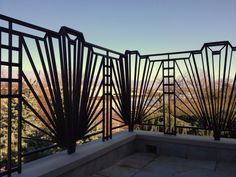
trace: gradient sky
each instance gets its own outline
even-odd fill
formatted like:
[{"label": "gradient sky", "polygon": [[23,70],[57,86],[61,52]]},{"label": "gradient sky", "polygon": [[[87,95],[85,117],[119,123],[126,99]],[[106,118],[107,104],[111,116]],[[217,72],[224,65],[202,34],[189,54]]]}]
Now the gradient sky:
[{"label": "gradient sky", "polygon": [[204,42],[209,42],[225,40],[229,40],[232,45],[236,46],[236,0],[156,0],[71,0],[0,0],[0,13],[8,16],[32,23],[57,31],[59,31],[60,26],[68,26],[84,33],[85,39],[90,42],[112,49],[123,52],[127,49],[132,50],[139,50],[141,54],[155,53],[187,50],[196,49],[200,49]]}]

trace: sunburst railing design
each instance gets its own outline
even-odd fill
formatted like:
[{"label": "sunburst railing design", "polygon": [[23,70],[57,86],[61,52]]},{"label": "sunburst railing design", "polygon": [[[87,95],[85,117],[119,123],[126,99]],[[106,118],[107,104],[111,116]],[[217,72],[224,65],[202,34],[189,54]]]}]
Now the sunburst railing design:
[{"label": "sunburst railing design", "polygon": [[[234,111],[235,99],[235,70],[233,67],[235,61],[234,57],[235,53],[234,49],[229,42],[219,42],[215,43],[206,43],[200,51],[191,52],[188,58],[183,61],[179,60],[175,63],[180,77],[176,82],[178,89],[177,99],[179,100],[179,106],[180,104],[184,105],[186,111],[182,110],[178,107],[176,108],[194,118],[200,119],[202,123],[202,127],[213,130],[215,138],[219,139],[220,135],[220,131],[225,131],[230,129],[231,124],[235,119]],[[181,86],[180,81],[183,81]]]},{"label": "sunburst railing design", "polygon": [[13,171],[21,172],[22,159],[25,163],[31,158],[36,158],[46,152],[67,149],[69,154],[75,152],[76,143],[81,143],[94,136],[101,137],[103,141],[111,139],[114,132],[126,129],[132,131],[138,128],[154,131],[161,131],[167,134],[177,134],[181,129],[212,131],[215,139],[219,140],[223,132],[235,132],[236,120],[236,71],[234,67],[236,63],[236,49],[228,41],[207,43],[199,50],[156,54],[142,55],[137,51],[127,51],[123,54],[85,41],[82,33],[64,26],[57,32],[8,17],[0,15],[0,109],[0,174],[10,176]]}]

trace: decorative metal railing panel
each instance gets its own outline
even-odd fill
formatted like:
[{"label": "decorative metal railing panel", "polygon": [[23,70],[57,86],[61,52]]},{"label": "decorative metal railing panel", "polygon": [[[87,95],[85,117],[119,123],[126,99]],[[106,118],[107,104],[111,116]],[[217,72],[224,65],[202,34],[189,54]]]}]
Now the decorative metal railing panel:
[{"label": "decorative metal railing panel", "polygon": [[207,129],[213,130],[215,138],[219,138],[220,134],[220,131],[226,131],[233,128],[231,126],[235,118],[235,109],[234,105],[235,99],[235,69],[233,66],[235,63],[235,51],[229,42],[219,42],[217,43],[206,43],[200,51],[191,52],[188,59],[176,61],[176,65],[179,75],[179,79],[176,80],[177,93],[176,96],[178,101],[178,105],[182,104],[184,109],[182,109],[176,106],[178,110],[199,122],[198,126]]},{"label": "decorative metal railing panel", "polygon": [[[165,132],[175,134],[178,128],[179,129],[185,128],[195,130],[200,129],[213,131],[215,139],[219,139],[221,135],[221,132],[230,131],[235,128],[235,98],[236,94],[235,89],[235,77],[236,71],[233,66],[236,64],[236,55],[235,48],[227,41],[219,42],[205,43],[201,50],[161,54],[145,55],[154,61],[159,60],[163,62],[163,94],[164,98],[163,105],[165,107],[163,113]],[[172,125],[168,127],[167,122]],[[168,118],[166,121],[166,114],[166,113]],[[166,101],[165,97],[169,98]]]},{"label": "decorative metal railing panel", "polygon": [[163,79],[162,67],[163,61],[152,61],[147,57],[143,57],[137,52],[129,52],[128,59],[130,63],[130,70],[131,74],[130,78],[131,90],[131,114],[132,126],[140,124],[144,125],[146,124],[150,125],[153,124],[156,126],[164,125],[164,120],[161,120],[158,118],[163,117],[162,111],[163,107],[163,94],[162,89],[163,83],[162,79]]},{"label": "decorative metal railing panel", "polygon": [[189,133],[203,130],[214,134],[215,139],[219,139],[226,131],[231,138],[236,128],[236,93],[235,89],[236,73],[234,66],[236,62],[236,48],[226,41],[222,42],[207,43],[199,50],[160,54],[142,55],[137,51],[127,51],[123,54],[85,41],[83,34],[67,27],[63,27],[57,32],[4,16],[0,15],[0,109],[0,176],[6,175],[10,176],[13,171],[21,172],[21,164],[59,150],[66,149],[71,153],[75,152],[76,143],[81,143],[94,136],[100,137],[104,140],[109,140],[114,132],[126,129],[132,131],[137,128],[153,131],[160,131],[166,134]]},{"label": "decorative metal railing panel", "polygon": [[130,104],[128,100],[127,102],[127,97],[129,101],[130,94],[129,96],[129,77],[128,64],[125,55],[121,56],[119,56],[115,58],[115,57],[111,59],[111,71],[112,71],[111,75],[112,79],[111,78],[112,90],[112,116],[111,114],[113,128],[118,128],[122,127],[127,126],[131,123],[129,122],[130,118],[129,105]]},{"label": "decorative metal railing panel", "polygon": [[[112,129],[116,129],[117,127],[112,128],[112,123],[111,119],[112,111],[112,58],[117,60],[123,55],[108,49],[88,43],[84,39],[83,34],[79,32],[66,27],[62,27],[59,32],[52,31],[4,16],[0,16],[0,19],[6,23],[6,26],[1,25],[0,30],[3,42],[8,41],[8,45],[1,42],[0,49],[8,50],[7,56],[5,53],[1,54],[1,81],[1,144],[1,175],[7,174],[10,175],[14,170],[21,171],[21,159],[25,162],[41,156],[43,152],[54,151],[58,148],[62,149],[67,148],[69,153],[75,152],[76,141],[82,141],[93,136],[98,135],[107,141],[112,135]],[[18,51],[17,55],[19,59],[13,57],[13,51]],[[11,42],[14,37],[17,37],[17,41]],[[4,38],[5,32],[8,36],[8,39]],[[12,134],[17,134],[17,140]],[[14,70],[18,67],[18,73]]]}]

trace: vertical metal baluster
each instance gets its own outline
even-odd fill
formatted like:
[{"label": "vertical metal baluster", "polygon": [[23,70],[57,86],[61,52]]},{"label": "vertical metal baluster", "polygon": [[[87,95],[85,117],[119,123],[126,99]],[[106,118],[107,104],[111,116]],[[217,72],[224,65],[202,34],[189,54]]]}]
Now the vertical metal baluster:
[{"label": "vertical metal baluster", "polygon": [[103,75],[102,73],[103,77],[103,81],[102,79],[103,85],[103,96],[102,94],[103,100],[103,116],[102,120],[103,118],[102,127],[102,140],[105,141],[105,57],[103,57],[102,59]]},{"label": "vertical metal baluster", "polygon": [[176,82],[175,77],[176,79],[175,75],[176,77],[175,68],[176,61],[173,61],[173,77],[174,75],[173,80],[173,82],[174,86],[173,84],[174,89],[173,87],[174,91],[173,89],[174,95],[173,93],[174,101],[174,134],[176,135],[177,132],[176,127],[176,96],[175,98],[176,92]]},{"label": "vertical metal baluster", "polygon": [[[8,71],[8,97],[9,95],[8,100],[8,157],[7,168],[9,171],[8,176],[11,176],[12,162],[12,145],[11,147],[12,141],[12,34],[9,33],[8,40],[9,44],[8,59],[9,66]],[[12,22],[9,22],[9,30],[12,30]]]},{"label": "vertical metal baluster", "polygon": [[109,81],[110,86],[109,84],[110,89],[109,87],[110,99],[110,106],[109,110],[110,114],[109,116],[110,126],[110,137],[112,140],[112,96],[113,98],[112,89],[113,85],[112,76],[112,69],[113,67],[112,58],[108,59],[110,60],[109,64],[109,68],[110,74],[109,72],[110,78],[110,83]]},{"label": "vertical metal baluster", "polygon": [[165,112],[165,84],[164,69],[164,63],[166,62],[162,62],[162,82],[163,86],[162,84],[163,88],[163,121],[164,129],[164,133],[166,133],[166,127]]},{"label": "vertical metal baluster", "polygon": [[19,36],[19,40],[18,44],[19,50],[19,59],[18,57],[19,63],[19,75],[18,92],[19,96],[18,101],[19,106],[18,119],[18,151],[18,163],[19,167],[18,169],[18,173],[21,173],[22,167],[22,63],[23,65],[22,56],[22,36]]}]

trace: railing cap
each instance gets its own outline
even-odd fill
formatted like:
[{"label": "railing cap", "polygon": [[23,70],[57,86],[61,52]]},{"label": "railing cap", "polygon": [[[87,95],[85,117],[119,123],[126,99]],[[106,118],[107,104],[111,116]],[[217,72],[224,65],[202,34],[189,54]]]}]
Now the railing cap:
[{"label": "railing cap", "polygon": [[59,31],[59,33],[64,34],[65,33],[73,35],[79,37],[84,43],[85,41],[85,39],[83,33],[79,31],[73,29],[66,26],[62,26]]}]

